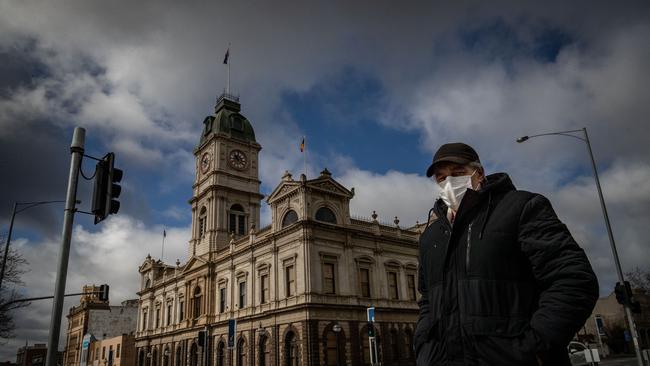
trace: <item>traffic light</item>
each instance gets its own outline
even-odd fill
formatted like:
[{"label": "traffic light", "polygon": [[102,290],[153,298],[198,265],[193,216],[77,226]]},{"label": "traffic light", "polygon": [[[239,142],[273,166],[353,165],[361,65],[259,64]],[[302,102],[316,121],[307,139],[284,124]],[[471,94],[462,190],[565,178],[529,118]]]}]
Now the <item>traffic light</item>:
[{"label": "traffic light", "polygon": [[99,296],[99,300],[102,301],[108,301],[109,297],[109,285],[105,284],[101,284],[103,285],[100,285]]},{"label": "traffic light", "polygon": [[199,331],[198,334],[198,345],[202,347],[206,346],[205,345],[205,331]]},{"label": "traffic light", "polygon": [[112,152],[107,154],[104,158],[97,163],[96,167],[94,187],[92,203],[92,212],[95,216],[95,225],[105,219],[108,215],[115,214],[119,211],[120,203],[117,199],[121,192],[121,187],[118,183],[121,181],[123,174],[122,170],[115,168],[114,164],[115,156]]},{"label": "traffic light", "polygon": [[368,322],[367,326],[368,332],[368,337],[374,337],[375,335],[374,325],[373,322]]},{"label": "traffic light", "polygon": [[617,282],[615,286],[615,293],[618,304],[627,305],[630,297],[630,293],[628,292],[629,288],[629,284],[626,280],[624,285],[619,282]]}]

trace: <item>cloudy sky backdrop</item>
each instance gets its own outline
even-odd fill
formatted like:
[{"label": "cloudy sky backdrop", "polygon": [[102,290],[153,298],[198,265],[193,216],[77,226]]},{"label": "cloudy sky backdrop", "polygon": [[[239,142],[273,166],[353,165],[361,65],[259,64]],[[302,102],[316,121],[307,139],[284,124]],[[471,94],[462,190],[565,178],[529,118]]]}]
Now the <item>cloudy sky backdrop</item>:
[{"label": "cloudy sky backdrop", "polygon": [[[507,171],[518,188],[545,193],[588,255],[598,275],[603,296],[610,293],[617,279],[585,145],[576,139],[553,135],[517,145],[516,136],[588,127],[624,271],[647,265],[650,254],[650,140],[648,131],[650,67],[650,10],[647,1],[604,2],[593,1],[555,2],[413,2],[398,5],[393,1],[261,2],[64,1],[7,1],[0,3],[0,233],[7,233],[12,202],[64,199],[69,163],[69,146],[74,125],[87,129],[86,152],[97,157],[114,150],[124,174],[121,212],[96,227],[90,217],[77,214],[66,290],[76,293],[84,283],[110,283],[112,304],[137,296],[138,266],[148,253],[160,258],[163,226],[167,228],[165,261],[185,260],[190,221],[189,199],[195,166],[192,150],[198,142],[204,117],[212,113],[216,97],[224,90],[227,75],[222,59],[230,42],[232,91],[241,96],[242,112],[251,120],[263,149],[259,158],[263,193],[271,193],[285,170],[302,173],[303,159],[298,147],[303,135],[307,136],[309,178],[327,167],[337,180],[357,191],[351,207],[354,215],[369,216],[374,209],[385,222],[399,216],[402,227],[424,220],[436,194],[434,184],[423,175],[435,149],[444,142],[463,141],[476,147],[488,172]],[[32,208],[17,215],[12,243],[30,262],[22,290],[27,297],[52,294],[62,221],[62,205]],[[46,341],[52,302],[43,300],[16,312],[16,338],[0,343],[0,361],[14,360],[17,346]],[[78,195],[88,210],[92,182],[82,182]],[[85,160],[83,170],[92,173],[93,161]],[[264,222],[270,222],[269,210],[263,209]],[[66,310],[79,299],[67,299]]]}]

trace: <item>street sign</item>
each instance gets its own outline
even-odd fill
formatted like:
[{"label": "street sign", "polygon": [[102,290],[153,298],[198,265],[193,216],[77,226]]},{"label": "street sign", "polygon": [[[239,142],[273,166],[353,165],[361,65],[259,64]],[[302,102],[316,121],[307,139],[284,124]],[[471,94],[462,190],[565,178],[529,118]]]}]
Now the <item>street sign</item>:
[{"label": "street sign", "polygon": [[374,307],[370,307],[368,308],[367,309],[367,314],[368,322],[375,322],[375,309]]},{"label": "street sign", "polygon": [[236,324],[236,319],[229,319],[228,324],[228,349],[234,349],[235,345]]}]

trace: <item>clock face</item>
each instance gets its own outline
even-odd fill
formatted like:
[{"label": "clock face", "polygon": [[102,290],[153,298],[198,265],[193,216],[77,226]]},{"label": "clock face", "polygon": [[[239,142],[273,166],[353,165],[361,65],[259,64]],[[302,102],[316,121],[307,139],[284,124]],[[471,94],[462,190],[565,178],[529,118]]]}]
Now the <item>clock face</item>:
[{"label": "clock face", "polygon": [[239,150],[232,150],[229,155],[229,162],[230,166],[236,169],[241,170],[245,169],[247,165],[248,162],[247,157],[245,153]]},{"label": "clock face", "polygon": [[209,153],[205,152],[202,156],[200,164],[201,168],[201,170],[204,174],[209,169],[210,165],[211,158]]}]

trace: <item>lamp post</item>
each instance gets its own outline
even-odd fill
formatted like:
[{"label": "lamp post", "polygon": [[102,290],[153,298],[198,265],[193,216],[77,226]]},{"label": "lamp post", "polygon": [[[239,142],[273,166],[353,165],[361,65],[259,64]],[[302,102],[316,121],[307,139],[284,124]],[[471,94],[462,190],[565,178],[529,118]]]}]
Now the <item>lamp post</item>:
[{"label": "lamp post", "polygon": [[[1,270],[0,271],[0,290],[2,287],[2,282],[3,282],[8,254],[8,250],[10,245],[12,234],[15,215],[32,207],[33,207],[45,204],[54,203],[62,203],[66,200],[55,200],[53,201],[48,201],[26,202],[14,202],[6,244],[5,246],[4,253]],[[19,209],[17,208],[26,204],[26,207]]]},{"label": "lamp post", "polygon": [[[560,131],[520,137],[515,140],[519,143],[525,142],[531,138],[552,135],[558,135],[572,137],[580,140],[586,143],[592,165],[593,173],[595,179],[601,207],[605,221],[611,248],[617,273],[620,283],[624,284],[624,276],[621,267],[606,207],[602,192],[597,170],[591,146],[586,127],[575,130]],[[643,362],[639,348],[638,337],[629,304],[624,304],[625,312],[632,337],[638,363],[639,366],[643,366]],[[573,134],[583,132],[584,138]]]}]

